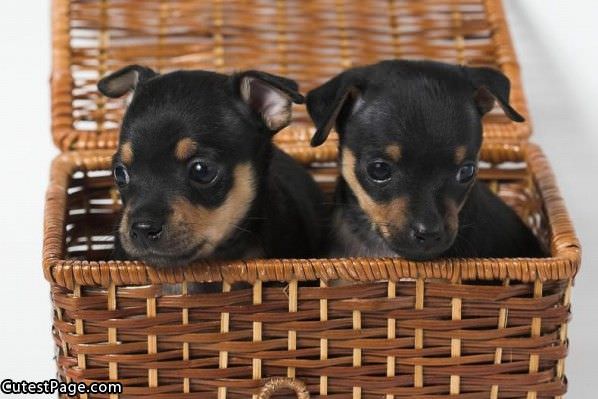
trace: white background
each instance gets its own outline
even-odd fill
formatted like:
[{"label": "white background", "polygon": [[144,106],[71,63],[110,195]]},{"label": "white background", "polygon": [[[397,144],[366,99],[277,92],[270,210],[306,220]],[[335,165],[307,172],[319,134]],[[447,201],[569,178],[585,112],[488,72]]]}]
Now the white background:
[{"label": "white background", "polygon": [[[57,153],[50,140],[49,100],[48,79],[50,67],[49,1],[2,1],[0,11],[0,378],[41,380],[54,377],[53,344],[50,338],[50,323],[49,286],[43,278],[41,264],[42,214],[50,160]],[[567,363],[570,399],[594,398],[598,389],[598,262],[597,217],[598,186],[596,176],[598,169],[598,50],[598,3],[594,0],[506,0],[509,21],[519,57],[534,127],[534,140],[541,144],[551,161],[584,247],[583,266],[575,286],[573,300],[573,319],[570,329],[571,350]]]}]

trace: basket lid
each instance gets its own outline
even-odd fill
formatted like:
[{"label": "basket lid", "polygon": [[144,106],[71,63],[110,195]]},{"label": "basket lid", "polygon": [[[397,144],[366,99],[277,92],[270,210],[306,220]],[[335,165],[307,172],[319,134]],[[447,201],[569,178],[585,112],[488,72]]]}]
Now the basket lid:
[{"label": "basket lid", "polygon": [[[126,103],[123,99],[108,99],[99,94],[96,87],[98,79],[108,73],[129,64],[144,64],[163,72],[176,69],[210,69],[228,73],[244,69],[260,69],[288,76],[298,81],[304,93],[346,68],[392,58],[427,59],[470,65],[485,65],[499,68],[512,80],[511,104],[527,118],[528,114],[519,74],[519,69],[505,20],[500,0],[389,1],[385,0],[309,0],[227,0],[174,2],[159,0],[147,0],[132,2],[92,0],[54,0],[53,11],[52,132],[55,144],[63,151],[116,148],[118,128]],[[313,127],[304,107],[296,106],[292,125],[275,137],[283,148],[304,161],[330,158],[337,152],[333,139],[317,149],[310,148],[308,143]],[[530,123],[512,123],[500,110],[496,109],[484,118],[484,140],[519,143],[530,136]]]}]

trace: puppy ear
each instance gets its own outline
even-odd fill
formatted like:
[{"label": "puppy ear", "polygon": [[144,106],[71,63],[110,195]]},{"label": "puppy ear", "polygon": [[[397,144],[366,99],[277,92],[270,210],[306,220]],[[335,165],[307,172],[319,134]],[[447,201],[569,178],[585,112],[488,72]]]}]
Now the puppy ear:
[{"label": "puppy ear", "polygon": [[129,65],[101,79],[98,83],[98,90],[104,95],[111,98],[117,98],[136,88],[137,84],[157,75],[152,69],[138,65]]},{"label": "puppy ear", "polygon": [[304,98],[298,91],[298,85],[295,81],[282,77],[259,71],[252,70],[243,72],[235,76],[235,81],[238,86],[239,93],[243,102],[249,106],[254,112],[258,114],[263,122],[270,131],[275,133],[288,125],[291,121],[292,112],[291,107],[293,102],[299,104],[304,103]]},{"label": "puppy ear", "polygon": [[[324,143],[328,137],[331,130],[341,122],[348,114],[346,110],[349,104],[356,104],[360,99],[361,93],[355,84],[354,79],[348,74],[352,72],[344,72],[315,89],[311,90],[307,95],[306,103],[308,112],[316,127],[316,131],[311,140],[311,146],[315,147]],[[353,105],[351,108],[351,113],[357,108]]]},{"label": "puppy ear", "polygon": [[474,99],[478,108],[482,114],[489,112],[493,107],[496,99],[507,116],[512,120],[518,122],[523,122],[525,119],[514,109],[509,105],[510,81],[501,71],[495,69],[484,67],[466,67],[464,68],[469,79],[475,87]]}]

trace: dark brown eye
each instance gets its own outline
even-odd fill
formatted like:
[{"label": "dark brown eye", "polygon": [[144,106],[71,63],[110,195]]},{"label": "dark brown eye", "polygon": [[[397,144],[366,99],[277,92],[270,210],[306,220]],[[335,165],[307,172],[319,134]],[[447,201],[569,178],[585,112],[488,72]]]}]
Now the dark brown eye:
[{"label": "dark brown eye", "polygon": [[127,185],[128,184],[130,179],[129,174],[127,170],[124,165],[119,165],[114,166],[113,175],[116,183],[119,187],[123,187]]},{"label": "dark brown eye", "polygon": [[378,183],[382,183],[387,181],[391,179],[392,174],[392,170],[390,165],[386,162],[382,160],[371,161],[367,166],[367,173],[369,177],[373,180]]},{"label": "dark brown eye", "polygon": [[219,172],[218,167],[214,164],[208,161],[199,159],[195,159],[189,163],[189,178],[193,181],[200,184],[209,184],[215,180]]},{"label": "dark brown eye", "polygon": [[467,183],[471,181],[475,175],[476,171],[476,165],[472,163],[468,163],[460,167],[457,173],[456,180],[460,183]]}]

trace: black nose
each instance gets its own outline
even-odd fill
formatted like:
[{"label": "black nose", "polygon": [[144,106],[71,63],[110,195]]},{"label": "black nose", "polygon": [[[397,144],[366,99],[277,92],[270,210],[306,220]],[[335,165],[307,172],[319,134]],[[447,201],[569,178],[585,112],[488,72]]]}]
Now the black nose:
[{"label": "black nose", "polygon": [[414,223],[411,228],[410,235],[411,239],[417,244],[423,246],[434,245],[440,241],[442,230],[441,232],[442,226],[439,224],[434,224]]},{"label": "black nose", "polygon": [[130,232],[131,236],[134,240],[149,241],[157,241],[160,237],[162,233],[163,228],[162,223],[150,220],[145,220],[132,223]]}]

